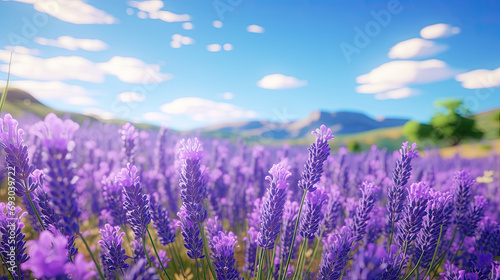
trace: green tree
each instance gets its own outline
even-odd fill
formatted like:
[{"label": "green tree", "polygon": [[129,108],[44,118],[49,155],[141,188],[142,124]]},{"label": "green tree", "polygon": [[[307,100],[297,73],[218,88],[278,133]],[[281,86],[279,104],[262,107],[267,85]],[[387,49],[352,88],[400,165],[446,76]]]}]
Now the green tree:
[{"label": "green tree", "polygon": [[347,147],[348,151],[353,152],[360,152],[361,150],[361,146],[359,142],[355,141],[352,141],[347,143]]},{"label": "green tree", "polygon": [[436,102],[436,106],[440,111],[433,116],[429,124],[423,124],[411,121],[407,122],[403,128],[403,135],[412,140],[423,141],[429,139],[437,143],[442,143],[444,142],[449,145],[455,146],[465,139],[481,139],[484,133],[476,127],[476,123],[474,119],[470,117],[470,111],[463,105],[462,101],[458,100],[449,99]]}]

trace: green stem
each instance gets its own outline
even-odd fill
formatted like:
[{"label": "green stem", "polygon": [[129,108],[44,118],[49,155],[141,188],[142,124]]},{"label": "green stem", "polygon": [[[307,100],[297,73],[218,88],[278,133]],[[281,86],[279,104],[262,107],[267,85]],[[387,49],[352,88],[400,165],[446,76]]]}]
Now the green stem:
[{"label": "green stem", "polygon": [[281,274],[278,278],[283,280],[287,277],[286,276],[288,269],[289,263],[290,263],[296,237],[297,230],[299,225],[299,221],[303,206],[307,192],[308,191],[304,190],[300,206],[295,225],[294,232],[290,246],[289,254],[288,255],[282,279],[281,276]]},{"label": "green stem", "polygon": [[148,250],[147,252],[146,246],[146,242],[145,242],[146,240],[144,236],[142,239],[144,253],[145,253],[148,263],[148,264],[151,268],[153,266],[149,257]]},{"label": "green stem", "polygon": [[392,244],[394,233],[394,213],[391,220],[391,229],[388,245],[388,252],[390,252],[390,249]]},{"label": "green stem", "polygon": [[105,280],[104,276],[97,261],[96,260],[88,244],[81,233],[78,232],[77,235],[81,238],[89,253],[97,269],[101,279],[104,280]]},{"label": "green stem", "polygon": [[208,265],[212,275],[214,279],[217,279],[217,275],[215,272],[215,271],[212,266],[209,256],[208,243],[205,232],[204,228],[203,223],[199,223],[199,226],[200,232],[202,236],[203,244],[205,255],[206,261]]},{"label": "green stem", "polygon": [[[184,279],[186,279],[186,276],[184,272],[182,261],[180,260],[180,256],[178,254],[175,249],[174,243],[171,243],[167,245],[167,246],[169,250],[173,257],[174,255],[176,260],[177,261]],[[173,247],[174,249],[171,248]]]},{"label": "green stem", "polygon": [[[274,272],[274,261],[276,253],[276,243],[275,246],[273,250],[273,253],[271,259],[271,265],[267,275],[267,279],[271,279],[272,276]],[[279,238],[278,239],[279,241]]]},{"label": "green stem", "polygon": [[261,276],[264,264],[263,266],[263,264],[264,254],[266,250],[263,247],[260,251],[260,255],[258,265],[258,270],[256,275],[256,279],[262,279],[262,274]]},{"label": "green stem", "polygon": [[420,257],[418,261],[415,265],[413,269],[411,270],[409,275],[408,275],[402,280],[406,280],[415,272],[416,268],[417,270],[419,266],[421,261],[424,254],[424,252],[422,252]]},{"label": "green stem", "polygon": [[433,257],[430,264],[428,269],[423,279],[426,279],[429,274],[431,270],[437,253],[438,249],[439,246],[441,241],[443,229],[443,225],[441,225],[440,232],[438,240],[436,247],[434,251]]},{"label": "green stem", "polygon": [[155,253],[159,263],[160,263],[161,267],[163,271],[167,276],[168,279],[171,280],[171,279],[168,274],[165,267],[164,266],[162,260],[160,258],[158,253],[154,242],[150,233],[149,229],[146,226],[146,230],[148,234],[150,240]]},{"label": "green stem", "polygon": [[309,276],[310,272],[310,270],[313,264],[316,257],[320,242],[321,242],[324,231],[321,231],[319,238],[317,241],[317,242],[313,251],[312,257],[309,265],[306,271],[306,280]]},{"label": "green stem", "polygon": [[8,70],[8,74],[5,88],[4,89],[3,93],[0,100],[0,114],[1,112],[6,99],[8,88],[10,77],[11,68],[13,52],[11,52],[10,57]]},{"label": "green stem", "polygon": [[[15,279],[11,271],[7,268],[7,270],[9,273],[12,280],[16,280]],[[4,259],[2,254],[0,254],[1,259],[3,264],[3,265],[7,266],[6,265],[5,259]]]},{"label": "green stem", "polygon": [[37,218],[40,223],[41,226],[43,230],[47,230],[46,229],[42,220],[39,213],[34,204],[31,198],[30,193],[31,192],[27,192],[26,194],[28,198],[30,205],[32,209],[36,215]]},{"label": "green stem", "polygon": [[301,277],[300,274],[302,274],[303,270],[303,265],[305,262],[305,253],[307,249],[308,243],[308,238],[305,238],[301,249],[299,255],[297,265],[293,278],[295,280],[297,276],[298,277],[300,278]]}]

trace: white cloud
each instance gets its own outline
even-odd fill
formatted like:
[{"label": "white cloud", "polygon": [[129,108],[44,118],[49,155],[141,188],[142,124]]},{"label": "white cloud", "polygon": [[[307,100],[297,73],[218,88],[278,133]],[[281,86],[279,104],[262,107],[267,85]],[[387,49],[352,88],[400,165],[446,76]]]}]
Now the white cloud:
[{"label": "white cloud", "polygon": [[122,102],[141,102],[145,100],[145,96],[141,94],[134,92],[124,92],[117,95],[117,99]]},{"label": "white cloud", "polygon": [[460,72],[451,68],[444,62],[440,60],[432,59],[431,60],[421,61],[392,61],[384,64],[374,69],[367,74],[356,77],[356,81],[362,85],[358,86],[356,90],[361,93],[378,93],[412,84],[425,84],[449,79]]},{"label": "white cloud", "polygon": [[207,45],[207,47],[206,47],[208,51],[213,52],[217,52],[221,51],[222,48],[220,44],[209,44],[211,45]]},{"label": "white cloud", "polygon": [[86,106],[97,104],[96,100],[90,97],[88,97],[94,94],[81,86],[71,85],[58,81],[43,82],[37,81],[24,80],[20,81],[13,81],[9,82],[9,87],[23,90],[29,93],[37,99],[42,101],[51,100],[55,100],[64,102],[68,104],[74,104]]},{"label": "white cloud", "polygon": [[32,4],[35,10],[45,13],[64,21],[76,24],[112,24],[118,21],[112,16],[103,11],[80,0],[60,0],[54,1],[32,0],[9,0],[14,1]]},{"label": "white cloud", "polygon": [[223,25],[222,21],[216,20],[212,22],[212,25],[216,28],[222,28],[223,26]]},{"label": "white cloud", "polygon": [[38,55],[40,54],[40,50],[36,49],[31,49],[21,46],[6,46],[5,49],[14,53],[20,54],[33,55]]},{"label": "white cloud", "polygon": [[82,113],[85,115],[86,115],[102,119],[107,120],[113,119],[114,117],[114,115],[110,112],[105,111],[99,108],[85,108]]},{"label": "white cloud", "polygon": [[179,48],[183,45],[189,45],[194,44],[194,39],[191,39],[193,38],[187,36],[183,36],[179,34],[176,34],[172,35],[172,40],[170,43],[171,47],[174,48]]},{"label": "white cloud", "polygon": [[153,19],[159,19],[163,21],[171,23],[172,22],[185,22],[190,20],[191,18],[189,14],[177,14],[169,11],[161,10],[164,5],[163,1],[159,0],[152,0],[150,1],[128,1],[128,5],[132,7],[136,8],[140,10],[137,14],[139,18],[144,19],[148,18]]},{"label": "white cloud", "polygon": [[70,36],[61,36],[56,39],[50,39],[38,37],[34,38],[35,42],[41,45],[51,46],[63,48],[70,50],[74,50],[81,49],[89,51],[100,51],[104,50],[108,48],[107,44],[100,40],[94,39],[77,39]]},{"label": "white cloud", "polygon": [[161,110],[165,113],[170,114],[177,114],[186,115],[196,121],[204,121],[211,122],[228,121],[232,119],[247,119],[256,117],[256,112],[239,107],[232,104],[220,102],[194,97],[183,97],[161,106]]},{"label": "white cloud", "polygon": [[159,0],[152,0],[150,1],[141,1],[143,2],[137,1],[129,1],[128,4],[129,6],[137,8],[142,11],[147,12],[152,12],[159,11],[164,5],[163,1]]},{"label": "white cloud", "polygon": [[[104,81],[106,75],[114,75],[123,82],[132,83],[158,83],[171,79],[172,75],[161,73],[159,65],[149,65],[139,59],[119,56],[112,57],[109,61],[101,63],[96,63],[82,57],[76,56],[62,56],[50,58],[41,58],[30,55],[26,55],[18,54],[13,57],[13,66],[10,73],[15,76],[27,79],[44,80],[78,80],[88,82],[100,83]],[[10,58],[10,52],[5,50],[0,50],[0,61],[8,63]],[[8,72],[8,65],[0,65],[0,71]]]},{"label": "white cloud", "polygon": [[195,27],[194,26],[191,22],[186,22],[182,24],[182,28],[186,30],[191,30]]},{"label": "white cloud", "polygon": [[480,69],[460,74],[455,77],[456,80],[462,83],[462,87],[469,89],[487,88],[494,87],[500,87],[500,68],[496,68],[498,69],[492,70]]},{"label": "white cloud", "polygon": [[264,28],[260,26],[256,25],[249,25],[251,26],[247,26],[247,31],[253,33],[264,33]]},{"label": "white cloud", "polygon": [[403,87],[405,88],[401,88],[382,93],[379,93],[375,95],[375,99],[383,100],[390,99],[401,99],[410,97],[418,94],[419,92],[418,90],[409,88],[407,87]]},{"label": "white cloud", "polygon": [[223,49],[226,51],[231,51],[233,49],[233,45],[228,43],[227,43],[223,45]]},{"label": "white cloud", "polygon": [[448,46],[436,43],[431,41],[418,38],[414,38],[399,43],[392,47],[388,55],[391,59],[406,59],[419,58],[433,56],[437,54],[447,50]]},{"label": "white cloud", "polygon": [[447,24],[439,23],[441,24],[437,24],[425,27],[420,32],[421,37],[425,39],[432,39],[448,37],[455,35],[460,33],[461,31],[459,27],[455,27],[451,25]]},{"label": "white cloud", "polygon": [[272,74],[264,77],[260,80],[257,83],[258,86],[262,88],[271,89],[289,89],[301,87],[305,86],[309,83],[305,80],[300,80],[296,78],[291,76],[287,76],[280,74]]},{"label": "white cloud", "polygon": [[191,20],[191,18],[189,14],[177,14],[167,11],[156,11],[158,12],[153,12],[149,13],[149,17],[152,19],[159,19],[161,20],[169,23],[174,22],[185,22]]},{"label": "white cloud", "polygon": [[230,100],[234,98],[234,94],[230,92],[227,92],[223,93],[223,98],[227,100]]},{"label": "white cloud", "polygon": [[142,118],[143,120],[155,122],[163,124],[169,123],[167,122],[172,118],[168,115],[160,112],[148,112],[144,114],[143,113]]}]

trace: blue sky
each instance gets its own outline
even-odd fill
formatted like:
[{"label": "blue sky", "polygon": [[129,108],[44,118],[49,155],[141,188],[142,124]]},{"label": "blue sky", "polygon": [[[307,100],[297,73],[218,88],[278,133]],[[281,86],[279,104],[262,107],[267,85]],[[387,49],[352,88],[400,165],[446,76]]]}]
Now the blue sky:
[{"label": "blue sky", "polygon": [[0,2],[0,80],[5,80],[10,50],[14,51],[12,71],[12,85],[27,90],[46,104],[54,108],[111,118],[122,118],[133,121],[163,124],[176,129],[188,129],[216,123],[254,119],[287,121],[304,118],[314,110],[338,111],[343,110],[363,112],[374,118],[403,117],[426,122],[436,110],[432,107],[436,99],[462,98],[474,113],[500,107],[500,1],[386,1],[254,0],[178,1],[16,0]]}]

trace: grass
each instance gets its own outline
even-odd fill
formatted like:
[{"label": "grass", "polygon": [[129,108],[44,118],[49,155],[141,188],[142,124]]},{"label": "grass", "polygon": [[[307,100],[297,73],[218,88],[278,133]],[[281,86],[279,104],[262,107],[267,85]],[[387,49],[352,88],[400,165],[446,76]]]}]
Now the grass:
[{"label": "grass", "polygon": [[10,78],[11,65],[12,59],[12,52],[11,52],[9,64],[8,73],[6,84],[6,85],[3,91],[0,101],[0,114],[2,111],[2,109],[5,103],[8,90],[8,86]]}]

